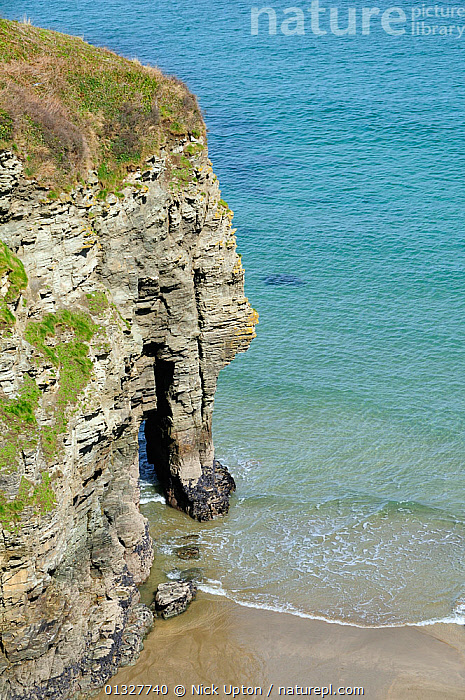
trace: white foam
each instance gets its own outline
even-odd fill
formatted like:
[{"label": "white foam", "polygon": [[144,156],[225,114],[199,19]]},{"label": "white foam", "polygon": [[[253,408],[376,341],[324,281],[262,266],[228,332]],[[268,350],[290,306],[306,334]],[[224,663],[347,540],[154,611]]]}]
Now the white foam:
[{"label": "white foam", "polygon": [[175,580],[177,581],[181,572],[179,570],[176,570],[166,573],[167,578],[170,580]]},{"label": "white foam", "polygon": [[159,544],[158,547],[158,551],[162,554],[166,555],[170,555],[173,554],[173,547],[168,544]]},{"label": "white foam", "polygon": [[211,580],[203,584],[198,585],[199,590],[210,594],[228,598],[234,600],[234,599],[222,586],[221,581]]},{"label": "white foam", "polygon": [[453,614],[448,617],[424,620],[424,621],[400,623],[376,624],[359,624],[338,619],[333,619],[326,616],[307,613],[298,610],[290,606],[277,606],[241,600],[229,592],[224,589],[220,581],[212,580],[198,586],[199,590],[211,594],[227,598],[244,607],[268,611],[293,615],[297,617],[325,622],[329,624],[336,624],[342,626],[347,626],[365,629],[402,628],[403,627],[421,627],[439,624],[450,624],[465,625],[465,603],[459,604]]},{"label": "white foam", "polygon": [[151,495],[141,496],[140,501],[141,505],[154,502],[155,503],[161,503],[166,505],[166,499],[160,494],[149,494]]}]

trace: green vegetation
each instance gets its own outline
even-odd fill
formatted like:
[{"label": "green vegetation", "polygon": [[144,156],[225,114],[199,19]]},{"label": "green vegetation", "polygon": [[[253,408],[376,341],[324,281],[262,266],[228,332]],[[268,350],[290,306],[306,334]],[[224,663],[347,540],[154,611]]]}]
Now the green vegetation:
[{"label": "green vegetation", "polygon": [[193,175],[193,167],[189,159],[183,155],[181,155],[173,158],[172,183],[180,187],[187,185],[192,179]]},{"label": "green vegetation", "polygon": [[0,330],[6,329],[14,325],[15,321],[15,317],[13,313],[9,309],[0,295]]},{"label": "green vegetation", "polygon": [[3,110],[0,109],[0,141],[4,141],[11,140],[13,136],[13,120],[10,115]]},{"label": "green vegetation", "polygon": [[182,82],[173,77],[164,76],[159,70],[121,57],[108,50],[94,47],[78,38],[16,22],[0,19],[0,148],[15,148],[27,167],[27,173],[52,188],[51,198],[60,190],[75,183],[92,168],[97,169],[102,191],[117,191],[123,182],[129,168],[141,165],[145,157],[158,152],[161,146],[171,151],[179,136],[192,134],[197,139],[206,134],[197,101]]},{"label": "green vegetation", "polygon": [[7,275],[8,279],[8,290],[4,296],[0,295],[0,331],[10,327],[15,324],[15,317],[6,304],[16,301],[22,290],[26,288],[28,283],[28,279],[23,264],[10,250],[1,240],[0,242],[0,283]]},{"label": "green vegetation", "polygon": [[10,302],[15,300],[23,289],[27,286],[28,280],[23,264],[9,249],[6,244],[0,241],[0,276],[3,276],[6,272],[8,275],[9,289],[4,301]]},{"label": "green vegetation", "polygon": [[195,156],[205,150],[205,146],[201,144],[190,144],[183,150],[190,156]]},{"label": "green vegetation", "polygon": [[[40,427],[37,422],[36,413],[42,393],[34,380],[27,373],[17,399],[0,399],[0,427],[2,434],[0,445],[0,472],[4,475],[12,474],[19,469],[22,452],[36,448],[40,442],[46,461],[52,462],[59,450],[58,438],[67,430],[69,408],[76,404],[81,393],[91,378],[93,365],[89,357],[89,344],[95,334],[101,330],[86,313],[62,310],[54,314],[47,314],[41,321],[28,323],[25,333],[25,339],[34,346],[46,362],[55,366],[58,377],[57,389],[49,394],[51,400],[45,407],[50,417],[50,424]],[[43,472],[40,484],[35,485],[23,476],[16,497],[11,500],[0,490],[0,523],[5,529],[17,530],[23,511],[31,506],[35,514],[44,514],[51,510],[56,504],[49,473]],[[109,306],[105,292],[96,292],[87,296],[91,312],[96,315]]]},{"label": "green vegetation", "polygon": [[16,471],[21,451],[35,448],[38,441],[38,429],[35,414],[39,401],[40,391],[36,384],[29,376],[25,374],[23,386],[17,399],[0,399],[0,428],[2,432],[2,440],[0,444],[0,473],[11,473]]},{"label": "green vegetation", "polygon": [[57,326],[67,327],[75,332],[76,339],[79,344],[88,343],[92,338],[97,328],[88,314],[81,312],[72,312],[68,310],[61,310],[60,312],[47,314],[40,322],[29,322],[25,332],[25,338],[29,343],[33,345],[48,359],[55,365],[59,366],[63,353],[61,345],[49,346],[45,342],[48,337],[52,337],[56,335]]},{"label": "green vegetation", "polygon": [[[52,461],[58,450],[58,437],[65,432],[68,424],[67,409],[76,404],[80,394],[89,381],[92,373],[93,364],[88,356],[89,350],[89,343],[99,327],[92,320],[89,315],[81,312],[71,312],[65,309],[54,314],[48,314],[39,322],[31,322],[26,326],[25,339],[30,343],[49,361],[59,369],[59,381],[53,404],[49,409],[53,416],[53,425],[43,427],[41,431],[41,440],[44,453],[48,461]],[[56,342],[56,335],[60,329],[63,334],[72,330],[74,334],[74,339]],[[55,344],[46,344],[49,338],[54,338]]]},{"label": "green vegetation", "polygon": [[23,476],[21,480],[17,496],[13,500],[9,501],[4,493],[0,491],[0,523],[4,529],[14,531],[18,530],[23,511],[28,507],[32,507],[35,515],[39,514],[43,515],[52,510],[56,504],[56,499],[51,484],[50,476],[46,471],[42,475],[42,482],[36,486]]},{"label": "green vegetation", "polygon": [[117,306],[113,303],[112,302],[111,307],[122,322],[125,326],[128,331],[132,330],[131,329],[131,325],[129,321],[123,317]]},{"label": "green vegetation", "polygon": [[90,313],[94,316],[101,316],[109,307],[109,302],[106,293],[103,291],[97,291],[86,294],[87,302],[89,307]]},{"label": "green vegetation", "polygon": [[[22,452],[36,448],[39,438],[39,430],[35,415],[41,393],[34,380],[26,374],[17,399],[0,399],[0,426],[2,433],[2,441],[0,445],[0,472],[4,475],[12,474],[18,470],[19,462]],[[35,514],[44,514],[53,508],[55,504],[55,495],[51,487],[49,473],[43,472],[41,483],[35,486],[23,476],[16,497],[10,501],[4,492],[0,490],[0,523],[4,529],[16,530],[22,514],[26,507],[33,507]]]}]

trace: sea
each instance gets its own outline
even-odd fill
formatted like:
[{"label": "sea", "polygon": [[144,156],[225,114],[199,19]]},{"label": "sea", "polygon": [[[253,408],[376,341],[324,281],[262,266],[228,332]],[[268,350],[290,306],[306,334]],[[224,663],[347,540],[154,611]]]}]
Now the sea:
[{"label": "sea", "polygon": [[[157,582],[174,579],[193,567],[202,589],[247,605],[362,626],[424,625],[438,619],[465,624],[465,79],[465,38],[457,30],[440,33],[431,26],[465,26],[456,3],[441,5],[443,16],[417,18],[423,5],[377,3],[379,9],[363,32],[361,2],[320,0],[320,13],[311,20],[308,3],[293,7],[270,0],[253,33],[254,0],[137,0],[0,0],[0,14],[11,19],[29,18],[36,25],[73,34],[179,76],[198,95],[208,128],[210,156],[225,199],[235,214],[239,249],[246,272],[246,294],[261,316],[257,337],[247,351],[220,374],[214,414],[215,456],[228,466],[238,485],[228,517],[201,525],[168,507],[148,467],[141,433],[141,510],[149,519],[157,556],[150,582],[141,593],[147,598]],[[199,547],[199,560],[183,562],[176,553],[188,541]]]}]

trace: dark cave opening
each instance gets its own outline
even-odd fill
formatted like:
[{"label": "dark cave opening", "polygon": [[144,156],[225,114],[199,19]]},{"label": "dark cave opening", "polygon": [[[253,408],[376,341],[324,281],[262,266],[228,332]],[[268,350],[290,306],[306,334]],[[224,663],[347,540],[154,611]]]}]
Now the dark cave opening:
[{"label": "dark cave opening", "polygon": [[170,392],[172,388],[175,366],[174,362],[163,360],[157,357],[154,351],[153,364],[156,398],[156,409],[145,412],[139,433],[139,448],[140,476],[147,481],[151,481],[155,484],[159,483],[164,489],[168,485],[170,472],[170,458],[173,442],[171,437],[172,421],[172,414],[169,399]]},{"label": "dark cave opening", "polygon": [[149,483],[153,483],[153,485],[158,486],[159,482],[155,470],[155,466],[149,460],[147,452],[147,446],[145,432],[146,421],[143,420],[140,427],[138,436],[139,450],[139,474],[140,480]]}]

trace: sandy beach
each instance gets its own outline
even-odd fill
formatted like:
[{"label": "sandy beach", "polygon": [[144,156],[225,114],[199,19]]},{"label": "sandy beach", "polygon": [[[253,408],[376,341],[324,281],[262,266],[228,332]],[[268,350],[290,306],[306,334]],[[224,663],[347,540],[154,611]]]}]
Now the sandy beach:
[{"label": "sandy beach", "polygon": [[[184,615],[170,620],[157,620],[136,666],[123,669],[111,680],[111,684],[165,684],[169,687],[167,697],[174,698],[174,686],[181,684],[186,688],[186,698],[193,697],[192,686],[218,686],[218,697],[228,697],[229,686],[261,688],[265,698],[272,683],[271,698],[285,696],[279,688],[332,687],[333,697],[340,688],[348,688],[347,696],[353,687],[364,688],[364,697],[375,700],[388,698],[394,700],[463,700],[465,696],[465,628],[457,625],[439,624],[433,626],[366,629],[300,618],[292,615],[243,607],[226,599],[199,592],[198,598]],[[109,696],[103,690],[98,696],[99,700]]]}]

